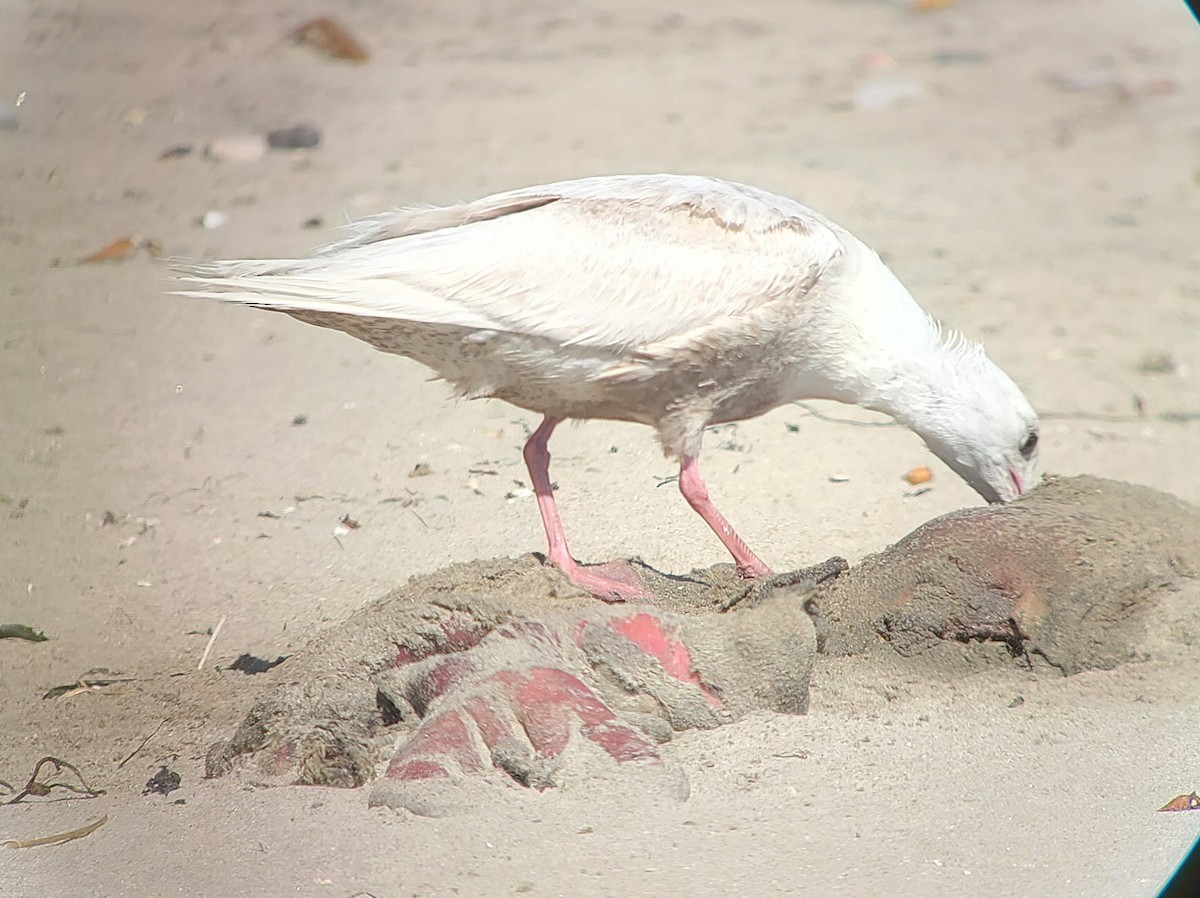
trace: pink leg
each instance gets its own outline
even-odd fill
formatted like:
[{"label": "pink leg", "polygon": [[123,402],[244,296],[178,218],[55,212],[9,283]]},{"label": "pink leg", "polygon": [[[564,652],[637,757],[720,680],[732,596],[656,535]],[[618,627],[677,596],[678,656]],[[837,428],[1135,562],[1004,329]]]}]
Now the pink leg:
[{"label": "pink leg", "polygon": [[552,432],[562,419],[547,415],[525,445],[523,453],[530,476],[548,541],[548,562],[563,572],[572,583],[604,601],[646,600],[654,598],[642,588],[634,572],[622,562],[586,567],[579,566],[570,554],[549,475],[550,456],[547,445]]},{"label": "pink leg", "polygon": [[700,475],[696,458],[684,455],[681,460],[679,482],[680,491],[689,504],[708,524],[732,555],[742,576],[750,578],[757,578],[771,575],[771,571],[747,545],[710,500],[707,489]]}]

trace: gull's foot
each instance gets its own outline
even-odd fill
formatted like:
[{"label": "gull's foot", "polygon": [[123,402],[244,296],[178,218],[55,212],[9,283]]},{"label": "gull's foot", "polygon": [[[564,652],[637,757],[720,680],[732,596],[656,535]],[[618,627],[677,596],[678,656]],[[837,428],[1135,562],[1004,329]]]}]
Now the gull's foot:
[{"label": "gull's foot", "polygon": [[757,606],[777,589],[796,587],[803,592],[810,592],[850,569],[846,559],[836,556],[811,567],[776,574],[771,574],[761,579],[757,579],[736,595],[719,605],[719,610],[726,612],[738,606],[749,607]]},{"label": "gull's foot", "polygon": [[640,578],[632,566],[623,559],[592,565],[580,565],[573,562],[571,569],[560,568],[572,584],[588,592],[596,598],[608,603],[637,602],[653,602],[657,597],[646,589]]},{"label": "gull's foot", "polygon": [[759,581],[776,576],[770,567],[753,555],[749,561],[738,562],[737,567],[739,576],[746,580]]}]

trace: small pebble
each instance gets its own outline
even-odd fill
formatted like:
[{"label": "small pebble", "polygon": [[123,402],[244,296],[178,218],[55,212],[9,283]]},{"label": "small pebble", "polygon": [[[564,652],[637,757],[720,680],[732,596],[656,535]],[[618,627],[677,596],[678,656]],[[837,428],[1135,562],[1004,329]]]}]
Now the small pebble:
[{"label": "small pebble", "polygon": [[225,212],[217,210],[209,210],[204,213],[200,220],[202,227],[209,230],[215,230],[225,225],[229,219],[229,214]]},{"label": "small pebble", "polygon": [[273,149],[309,149],[318,146],[321,140],[320,130],[313,124],[306,122],[301,122],[289,127],[275,129],[267,133],[267,143]]},{"label": "small pebble", "polygon": [[211,142],[206,148],[205,153],[208,158],[224,162],[245,163],[257,161],[263,158],[267,151],[267,144],[260,135],[241,135],[219,138]]},{"label": "small pebble", "polygon": [[1175,360],[1169,353],[1161,352],[1147,352],[1142,357],[1137,366],[1139,373],[1150,375],[1168,375],[1173,374],[1179,369]]},{"label": "small pebble", "polygon": [[974,50],[963,50],[947,49],[933,53],[931,58],[935,64],[942,65],[973,64],[981,64],[989,62],[991,58],[988,53]]},{"label": "small pebble", "polygon": [[194,149],[192,145],[185,144],[181,144],[170,147],[162,152],[158,158],[161,160],[180,158],[191,155]]}]

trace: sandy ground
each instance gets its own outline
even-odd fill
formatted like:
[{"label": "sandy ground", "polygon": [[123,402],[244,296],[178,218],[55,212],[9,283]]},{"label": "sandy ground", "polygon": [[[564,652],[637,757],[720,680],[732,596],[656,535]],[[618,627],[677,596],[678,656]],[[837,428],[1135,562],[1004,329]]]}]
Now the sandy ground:
[{"label": "sandy ground", "polygon": [[[1155,814],[1167,799],[1200,786],[1195,652],[1068,678],[994,667],[954,675],[841,661],[818,668],[808,717],[758,715],[716,731],[683,735],[669,750],[693,783],[688,802],[547,793],[464,817],[432,821],[367,807],[361,791],[254,788],[240,780],[202,780],[204,749],[229,731],[270,679],[223,670],[238,654],[285,655],[409,576],[461,561],[540,549],[542,538],[532,499],[509,499],[532,416],[493,402],[453,404],[420,366],[285,318],[164,296],[163,268],[143,254],[103,265],[61,266],[130,233],[157,240],[169,255],[233,257],[304,253],[349,216],[586,174],[667,170],[721,175],[789,193],[834,217],[882,251],[927,309],[984,341],[1044,414],[1043,466],[1143,483],[1200,503],[1200,253],[1197,249],[1200,30],[1175,0],[959,2],[925,14],[893,2],[594,3],[493,0],[358,2],[333,9],[277,2],[161,5],[5,0],[0,42],[0,445],[0,619],[45,629],[49,642],[0,641],[0,780],[21,781],[44,754],[68,759],[108,794],[90,801],[30,801],[0,810],[0,838],[27,839],[109,817],[102,829],[64,846],[0,852],[0,896],[548,895],[1151,895],[1200,830],[1200,814]],[[824,422],[797,407],[711,434],[705,459],[713,494],[766,560],[780,568],[875,551],[936,514],[978,501],[905,430]],[[682,571],[720,559],[720,547],[664,480],[674,473],[644,428],[592,423],[555,435],[555,476],[575,554],[591,561],[636,554],[660,569]],[[246,163],[157,158],[166,149],[302,121],[322,127],[322,147]],[[334,11],[373,51],[366,65],[334,61],[282,38],[307,15]],[[98,667],[136,680],[52,701],[41,695]],[[184,776],[169,799],[141,791],[161,763]],[[933,489],[915,497],[899,475],[917,464],[934,464]],[[205,671],[195,672],[210,627],[226,621]],[[207,209],[230,214],[220,230],[196,225]],[[335,539],[337,520],[348,513],[363,526]],[[821,408],[849,420],[874,420],[852,409]],[[890,92],[916,96],[874,109]]]}]

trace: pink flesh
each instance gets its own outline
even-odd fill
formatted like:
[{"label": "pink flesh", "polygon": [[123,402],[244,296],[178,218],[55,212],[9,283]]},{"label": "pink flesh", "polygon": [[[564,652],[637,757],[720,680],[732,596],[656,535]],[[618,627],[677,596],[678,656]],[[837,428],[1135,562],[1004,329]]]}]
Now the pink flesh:
[{"label": "pink flesh", "polygon": [[565,751],[573,730],[580,730],[586,738],[599,745],[618,762],[658,759],[658,752],[645,738],[620,721],[615,714],[586,684],[569,672],[557,668],[540,667],[522,671],[502,671],[493,677],[511,689],[517,714],[534,749],[543,757],[556,757]]},{"label": "pink flesh", "polygon": [[452,769],[467,773],[480,773],[492,760],[482,756],[467,722],[473,723],[484,745],[490,750],[515,737],[513,731],[496,702],[508,707],[538,758],[552,759],[562,755],[573,737],[582,736],[600,747],[618,763],[638,761],[662,762],[655,746],[639,733],[619,720],[611,709],[584,682],[565,670],[543,666],[527,669],[501,671],[479,683],[482,692],[467,699],[461,707],[441,712],[426,720],[390,763],[387,773],[388,778],[409,782],[450,777]]},{"label": "pink flesh", "polygon": [[397,644],[397,652],[392,662],[391,667],[400,667],[436,654],[446,654],[465,651],[477,645],[491,630],[490,626],[482,624],[463,615],[452,614],[450,618],[440,623],[443,638],[439,641],[409,646]]},{"label": "pink flesh", "polygon": [[409,781],[445,777],[449,775],[444,761],[450,761],[463,771],[478,772],[484,770],[484,763],[475,747],[462,717],[458,711],[450,711],[437,715],[424,723],[414,737],[393,759],[388,767],[387,776],[394,779]]},{"label": "pink flesh", "polygon": [[631,617],[610,621],[609,626],[657,659],[668,674],[678,680],[695,685],[704,693],[706,699],[715,707],[720,707],[722,703],[693,668],[691,655],[684,643],[673,635],[665,631],[662,620],[646,613],[640,613]]}]

